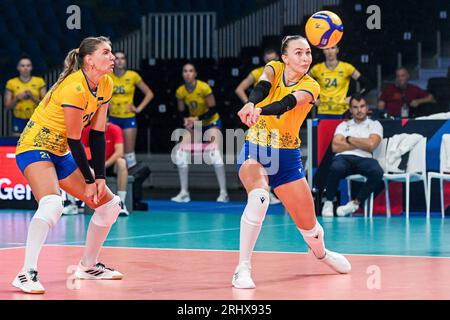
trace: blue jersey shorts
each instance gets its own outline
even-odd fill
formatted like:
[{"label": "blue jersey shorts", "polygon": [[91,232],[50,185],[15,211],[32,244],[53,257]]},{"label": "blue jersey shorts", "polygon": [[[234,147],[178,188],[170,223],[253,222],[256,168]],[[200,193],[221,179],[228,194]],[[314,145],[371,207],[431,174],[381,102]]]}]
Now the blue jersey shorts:
[{"label": "blue jersey shorts", "polygon": [[48,161],[53,163],[55,167],[58,179],[59,180],[64,179],[73,173],[78,167],[71,153],[61,156],[55,155],[45,150],[31,150],[16,155],[16,162],[23,174],[25,169],[25,168],[32,163],[40,161]]},{"label": "blue jersey shorts", "polygon": [[110,122],[117,125],[123,129],[136,128],[137,128],[137,124],[136,117],[124,118],[112,117],[110,116],[108,117]]},{"label": "blue jersey shorts", "polygon": [[244,162],[249,159],[253,159],[262,165],[268,174],[269,184],[272,189],[287,183],[304,178],[305,176],[304,170],[301,159],[301,152],[299,148],[293,149],[284,149],[268,147],[257,145],[250,142],[246,141],[242,149],[238,158],[237,168],[238,172]]}]

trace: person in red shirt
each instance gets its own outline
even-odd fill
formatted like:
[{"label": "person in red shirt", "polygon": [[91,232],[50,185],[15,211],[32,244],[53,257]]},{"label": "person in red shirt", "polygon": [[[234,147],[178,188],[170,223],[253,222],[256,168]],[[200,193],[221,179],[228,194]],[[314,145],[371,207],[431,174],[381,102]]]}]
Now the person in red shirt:
[{"label": "person in red shirt", "polygon": [[[403,67],[401,67],[396,70],[396,76],[395,83],[388,86],[382,92],[378,105],[378,109],[387,113],[392,116],[406,118],[417,112],[416,111],[419,106],[426,103],[431,103],[435,102],[433,96],[426,91],[417,86],[408,83],[409,79],[409,73],[407,69]],[[402,115],[402,106],[405,112]]]},{"label": "person in red shirt", "polygon": [[[106,163],[105,161],[106,176],[117,176],[117,193],[121,200],[121,209],[120,214],[125,215],[130,215],[125,205],[125,201],[127,193],[128,170],[126,161],[124,157],[124,141],[122,129],[119,126],[107,121],[105,135],[106,144],[105,155]],[[65,201],[64,210],[63,214],[74,214],[78,213],[78,209],[73,198],[69,197],[67,201]],[[89,137],[90,126],[87,126],[82,133],[82,142],[86,149],[88,159],[90,160]]]}]

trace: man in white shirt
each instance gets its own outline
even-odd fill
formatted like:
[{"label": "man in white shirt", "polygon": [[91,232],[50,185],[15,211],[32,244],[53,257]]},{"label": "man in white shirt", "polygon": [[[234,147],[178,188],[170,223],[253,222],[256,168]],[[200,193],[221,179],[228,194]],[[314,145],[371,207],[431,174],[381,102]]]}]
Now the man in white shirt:
[{"label": "man in white shirt", "polygon": [[377,147],[383,138],[383,129],[380,123],[372,120],[367,117],[368,109],[367,103],[363,97],[359,94],[354,94],[350,100],[350,111],[353,117],[352,120],[342,122],[336,129],[332,143],[332,150],[336,154],[332,161],[326,183],[326,200],[322,209],[322,216],[333,216],[333,205],[332,201],[335,196],[338,187],[339,181],[347,176],[354,174],[359,174],[366,177],[367,181],[359,191],[356,197],[352,199],[346,204],[337,208],[337,216],[347,216],[355,212],[359,207],[370,195],[374,191],[379,188],[382,182],[383,170],[377,160],[373,159],[372,153]]}]

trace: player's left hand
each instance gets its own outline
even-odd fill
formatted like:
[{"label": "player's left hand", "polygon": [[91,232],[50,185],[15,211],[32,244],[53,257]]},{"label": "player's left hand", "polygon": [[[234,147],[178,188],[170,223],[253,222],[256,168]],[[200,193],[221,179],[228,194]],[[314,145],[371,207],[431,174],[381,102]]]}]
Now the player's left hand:
[{"label": "player's left hand", "polygon": [[97,186],[97,197],[99,200],[103,198],[106,194],[106,180],[104,179],[96,179],[95,182]]}]

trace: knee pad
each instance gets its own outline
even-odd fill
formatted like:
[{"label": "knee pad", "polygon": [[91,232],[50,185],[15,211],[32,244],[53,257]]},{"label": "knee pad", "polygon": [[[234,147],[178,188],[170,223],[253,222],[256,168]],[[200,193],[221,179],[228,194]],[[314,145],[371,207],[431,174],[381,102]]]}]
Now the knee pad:
[{"label": "knee pad", "polygon": [[116,221],[121,209],[120,204],[120,199],[117,195],[113,195],[115,196],[108,202],[96,208],[92,217],[92,222],[99,226],[104,227],[109,227],[113,225]]},{"label": "knee pad", "polygon": [[210,164],[214,166],[215,167],[220,167],[224,165],[223,159],[218,149],[213,149],[208,152],[208,153]]},{"label": "knee pad", "polygon": [[183,168],[187,167],[189,163],[189,159],[190,153],[186,151],[182,151],[179,147],[175,153],[175,155],[172,160],[173,160],[174,164],[178,166]]},{"label": "knee pad", "polygon": [[33,218],[38,218],[45,221],[51,227],[53,227],[61,217],[63,210],[63,201],[61,196],[57,195],[48,195],[41,198],[39,202],[38,209],[35,214]]},{"label": "knee pad", "polygon": [[270,200],[269,192],[262,188],[258,188],[252,190],[248,195],[248,202],[243,214],[242,219],[249,224],[256,226],[260,226],[263,222],[265,218],[268,208]]}]

